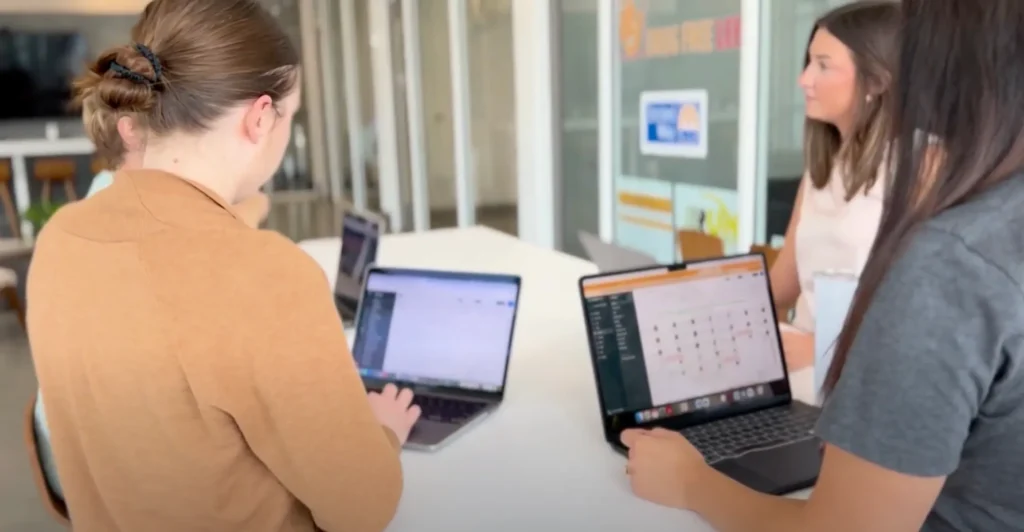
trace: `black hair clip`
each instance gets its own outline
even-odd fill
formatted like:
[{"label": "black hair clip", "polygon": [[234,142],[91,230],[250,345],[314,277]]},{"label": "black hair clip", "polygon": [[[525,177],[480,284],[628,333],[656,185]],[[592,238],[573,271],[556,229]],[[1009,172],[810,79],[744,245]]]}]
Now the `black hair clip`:
[{"label": "black hair clip", "polygon": [[162,65],[151,49],[144,45],[135,43],[134,47],[152,66],[154,73],[154,77],[149,77],[141,74],[119,63],[115,60],[111,60],[109,67],[115,74],[116,77],[127,79],[138,84],[144,84],[153,87],[161,81],[162,77]]},{"label": "black hair clip", "polygon": [[153,83],[157,83],[161,81],[162,75],[162,64],[152,50],[143,44],[136,43],[134,46],[137,51],[150,63],[154,71],[154,76],[152,80]]}]

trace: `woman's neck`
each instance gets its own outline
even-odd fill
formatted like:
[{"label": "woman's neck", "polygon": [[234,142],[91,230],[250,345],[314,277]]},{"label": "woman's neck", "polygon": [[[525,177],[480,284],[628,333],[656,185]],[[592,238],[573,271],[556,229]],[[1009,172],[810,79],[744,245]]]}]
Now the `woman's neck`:
[{"label": "woman's neck", "polygon": [[204,142],[200,139],[178,137],[161,143],[155,146],[147,146],[143,154],[141,168],[163,171],[195,183],[213,192],[228,203],[234,203],[238,194],[237,180],[231,178],[232,174],[230,166],[227,162],[232,158],[209,148],[217,143]]}]

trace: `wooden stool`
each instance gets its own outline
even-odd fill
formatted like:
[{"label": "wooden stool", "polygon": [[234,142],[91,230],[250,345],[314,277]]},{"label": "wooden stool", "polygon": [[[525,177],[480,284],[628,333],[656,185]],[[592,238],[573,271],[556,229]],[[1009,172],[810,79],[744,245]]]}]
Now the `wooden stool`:
[{"label": "wooden stool", "polygon": [[716,236],[690,230],[680,230],[677,234],[678,244],[684,261],[689,261],[720,257],[724,255],[724,244],[722,240]]},{"label": "wooden stool", "polygon": [[25,313],[24,307],[18,295],[17,288],[17,276],[14,271],[6,268],[0,268],[0,300],[6,301],[8,305],[15,313],[16,317],[23,329],[26,328]]},{"label": "wooden stool", "polygon": [[[750,247],[751,253],[762,253],[765,257],[768,271],[770,272],[781,251],[779,248],[774,248],[767,245],[755,244]],[[791,308],[776,306],[776,316],[781,322],[788,323],[791,310]]]},{"label": "wooden stool", "polygon": [[0,162],[0,203],[5,213],[13,238],[21,238],[20,231],[20,223],[19,214],[15,206],[10,192],[9,185],[12,179],[12,173],[10,161],[4,160]]},{"label": "wooden stool", "polygon": [[767,268],[770,271],[778,257],[780,253],[780,249],[771,247],[767,245],[755,244],[750,247],[750,253],[760,253],[765,256]]},{"label": "wooden stool", "polygon": [[63,182],[65,192],[68,201],[76,201],[77,197],[74,188],[74,180],[77,168],[74,159],[41,159],[34,162],[33,169],[34,178],[43,183],[41,199],[48,204],[52,201],[51,194],[51,183],[58,181]]}]

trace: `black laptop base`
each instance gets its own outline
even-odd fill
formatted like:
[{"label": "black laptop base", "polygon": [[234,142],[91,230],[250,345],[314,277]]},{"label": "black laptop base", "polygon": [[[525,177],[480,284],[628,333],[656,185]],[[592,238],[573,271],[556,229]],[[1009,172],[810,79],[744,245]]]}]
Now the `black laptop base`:
[{"label": "black laptop base", "polygon": [[[781,495],[812,487],[816,482],[820,471],[822,455],[820,439],[812,436],[806,436],[742,451],[735,456],[718,460],[712,463],[712,467],[747,487],[766,494]],[[793,402],[770,410],[801,417],[816,416],[818,409],[800,402]],[[613,448],[621,454],[628,455],[628,449],[618,441],[610,441]],[[761,414],[767,411],[762,411],[727,419],[733,420]],[[712,453],[704,452],[706,458]]]}]

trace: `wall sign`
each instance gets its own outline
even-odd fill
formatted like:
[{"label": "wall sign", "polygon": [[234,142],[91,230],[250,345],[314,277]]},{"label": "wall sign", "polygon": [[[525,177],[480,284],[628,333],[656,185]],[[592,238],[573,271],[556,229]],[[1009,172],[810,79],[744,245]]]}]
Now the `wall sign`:
[{"label": "wall sign", "polygon": [[660,91],[642,92],[640,99],[640,150],[642,154],[669,157],[706,159],[708,152],[708,92],[702,89],[692,90]]},{"label": "wall sign", "polygon": [[705,54],[737,50],[741,44],[741,15],[735,15],[718,18],[707,18],[687,20],[680,23],[655,26],[648,25],[646,10],[634,0],[622,0],[619,11],[619,37],[621,57],[625,60],[650,59],[696,54]]}]

